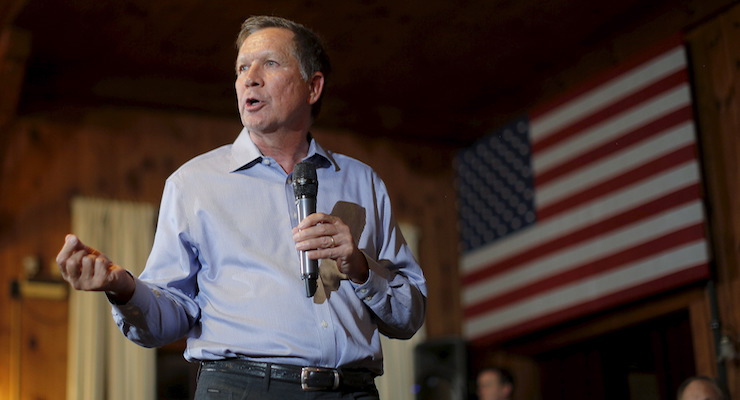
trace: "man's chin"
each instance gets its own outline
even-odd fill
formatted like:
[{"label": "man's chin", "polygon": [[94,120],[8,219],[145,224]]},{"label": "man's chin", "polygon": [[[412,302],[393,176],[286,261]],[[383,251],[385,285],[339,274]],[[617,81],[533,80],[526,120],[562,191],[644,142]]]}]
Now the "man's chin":
[{"label": "man's chin", "polygon": [[275,127],[269,125],[264,123],[256,123],[252,120],[242,120],[243,126],[251,133],[264,134],[268,134],[272,133],[276,131]]},{"label": "man's chin", "polygon": [[260,121],[256,120],[251,116],[247,116],[249,117],[242,117],[241,119],[242,125],[246,128],[251,131],[260,131],[264,129],[264,123]]}]

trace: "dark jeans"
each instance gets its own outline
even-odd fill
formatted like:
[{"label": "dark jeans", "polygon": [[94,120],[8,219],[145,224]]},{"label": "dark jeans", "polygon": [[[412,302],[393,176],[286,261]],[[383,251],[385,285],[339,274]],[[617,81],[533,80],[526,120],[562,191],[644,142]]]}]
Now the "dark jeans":
[{"label": "dark jeans", "polygon": [[205,370],[201,367],[198,376],[195,400],[312,400],[335,399],[358,400],[379,400],[379,395],[375,386],[357,391],[351,391],[340,389],[333,391],[307,392],[302,390],[300,384],[280,381],[274,379],[258,377],[239,373],[232,370]]}]

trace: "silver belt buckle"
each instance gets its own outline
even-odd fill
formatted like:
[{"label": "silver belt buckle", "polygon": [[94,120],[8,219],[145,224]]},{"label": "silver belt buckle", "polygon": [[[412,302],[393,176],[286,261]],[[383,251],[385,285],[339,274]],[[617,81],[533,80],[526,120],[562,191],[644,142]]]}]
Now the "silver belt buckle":
[{"label": "silver belt buckle", "polygon": [[[338,388],[340,384],[340,377],[339,372],[335,369],[331,369],[312,367],[301,367],[301,387],[303,391],[316,391],[325,390],[329,389],[334,390]],[[333,387],[314,387],[309,385],[308,382],[311,373],[329,372],[330,371],[333,373],[334,377]]]}]

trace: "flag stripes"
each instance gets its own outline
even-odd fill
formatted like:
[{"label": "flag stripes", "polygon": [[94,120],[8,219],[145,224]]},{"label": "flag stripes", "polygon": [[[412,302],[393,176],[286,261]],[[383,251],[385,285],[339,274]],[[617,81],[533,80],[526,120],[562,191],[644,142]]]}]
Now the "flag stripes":
[{"label": "flag stripes", "polygon": [[[610,75],[556,104],[533,114],[526,128],[531,146],[531,167],[536,218],[532,224],[464,252],[460,259],[463,296],[464,334],[473,341],[503,340],[515,334],[520,334],[708,277],[709,272],[700,176],[685,53],[679,42]],[[465,157],[468,151],[481,153],[476,144],[458,159],[457,169],[461,173],[474,168],[477,175],[487,176],[479,157]],[[469,186],[459,185],[458,190],[480,214],[485,201],[471,198]],[[484,192],[496,191],[497,187],[488,187]],[[509,191],[498,195],[505,199]]]}]

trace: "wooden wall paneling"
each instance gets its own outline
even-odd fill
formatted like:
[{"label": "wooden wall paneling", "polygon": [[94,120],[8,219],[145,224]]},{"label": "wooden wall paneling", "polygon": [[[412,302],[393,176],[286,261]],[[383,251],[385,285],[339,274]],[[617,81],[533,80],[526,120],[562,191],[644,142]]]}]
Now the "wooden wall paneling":
[{"label": "wooden wall paneling", "polygon": [[[10,125],[14,118],[20,96],[26,62],[30,52],[30,35],[24,31],[5,25],[16,12],[22,2],[9,2],[0,7],[0,89],[0,149],[0,156],[7,152],[7,144],[10,133]],[[22,306],[11,297],[10,281],[16,277],[15,258],[0,250],[0,282],[4,283],[0,293],[0,350],[0,354],[7,354],[0,363],[0,397],[15,399],[20,395],[20,343],[21,331],[20,320],[22,313]],[[0,206],[0,226],[8,224],[9,216]],[[0,177],[6,173],[4,163],[0,161]],[[5,198],[12,192],[6,190],[0,190]]]},{"label": "wooden wall paneling", "polygon": [[18,13],[22,10],[26,3],[26,0],[6,0],[0,3],[0,30],[6,26],[14,20]]},{"label": "wooden wall paneling", "polygon": [[18,322],[21,327],[21,342],[19,367],[20,399],[59,399],[64,393],[66,386],[67,330],[67,300],[63,301],[27,298],[19,299],[21,306],[21,314]]},{"label": "wooden wall paneling", "polygon": [[6,357],[0,357],[0,397],[12,400],[18,399],[20,387],[19,380],[21,339],[20,327],[18,323],[21,314],[20,303],[12,298],[10,283],[13,278],[11,268],[13,257],[6,251],[0,251],[0,277],[3,284],[0,288],[0,339],[0,355],[5,353]]},{"label": "wooden wall paneling", "polygon": [[0,83],[2,86],[2,91],[0,91],[0,127],[14,119],[21,92],[25,70],[26,63],[31,50],[31,38],[29,33],[19,29],[10,27],[0,30]]},{"label": "wooden wall paneling", "polygon": [[708,376],[717,376],[717,370],[713,332],[711,328],[712,318],[710,308],[710,301],[709,296],[705,291],[703,296],[698,297],[689,304],[689,315],[691,326],[694,355],[697,374]]},{"label": "wooden wall paneling", "polygon": [[[740,203],[737,198],[740,191],[740,163],[738,159],[740,146],[740,5],[736,5],[723,14],[688,33],[692,58],[703,161],[705,186],[707,193],[708,218],[710,225],[716,268],[718,302],[723,332],[737,346],[740,341],[740,231]],[[726,363],[729,391],[736,396],[740,392],[740,372],[737,359]]]},{"label": "wooden wall paneling", "polygon": [[[611,312],[599,314],[575,323],[567,324],[559,328],[557,327],[540,334],[536,333],[518,340],[507,342],[504,346],[507,351],[517,354],[533,356],[569,346],[631,326],[643,323],[659,317],[689,309],[693,304],[708,309],[705,300],[705,290],[700,287],[695,287],[651,299],[650,301],[636,303]],[[697,317],[698,323],[703,323],[703,319]],[[702,329],[708,329],[708,325],[704,325]]]}]

